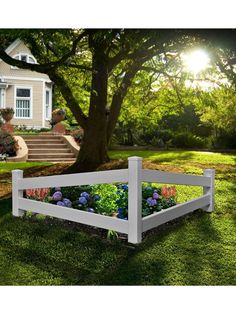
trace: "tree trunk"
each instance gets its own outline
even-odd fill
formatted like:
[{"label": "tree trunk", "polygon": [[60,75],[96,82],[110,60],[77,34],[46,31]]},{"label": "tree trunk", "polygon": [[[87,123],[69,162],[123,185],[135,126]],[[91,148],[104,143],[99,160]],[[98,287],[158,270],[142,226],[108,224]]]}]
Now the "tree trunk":
[{"label": "tree trunk", "polygon": [[107,63],[106,59],[102,51],[98,49],[94,51],[93,58],[93,69],[91,89],[90,106],[88,118],[84,130],[84,137],[80,152],[77,160],[72,167],[73,171],[81,172],[92,171],[96,169],[99,165],[109,160],[107,152],[107,100],[108,76]]},{"label": "tree trunk", "polygon": [[83,142],[81,148],[78,158],[74,166],[78,172],[94,171],[97,167],[103,163],[107,162],[109,160],[107,152],[106,128],[106,122],[101,120],[92,122],[86,130],[84,136]]}]

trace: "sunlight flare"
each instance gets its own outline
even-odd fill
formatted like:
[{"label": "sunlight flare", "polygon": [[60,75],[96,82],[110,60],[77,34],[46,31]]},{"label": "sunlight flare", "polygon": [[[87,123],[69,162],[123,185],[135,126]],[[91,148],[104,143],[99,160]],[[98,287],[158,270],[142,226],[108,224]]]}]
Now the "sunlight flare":
[{"label": "sunlight flare", "polygon": [[200,49],[198,49],[184,55],[183,58],[184,64],[187,70],[195,74],[197,74],[202,71],[206,69],[208,67],[210,60],[208,55],[204,50]]}]

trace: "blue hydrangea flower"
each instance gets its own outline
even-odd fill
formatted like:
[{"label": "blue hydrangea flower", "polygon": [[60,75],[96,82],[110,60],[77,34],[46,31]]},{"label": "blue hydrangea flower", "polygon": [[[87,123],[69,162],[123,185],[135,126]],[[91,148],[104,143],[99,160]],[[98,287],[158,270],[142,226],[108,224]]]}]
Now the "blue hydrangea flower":
[{"label": "blue hydrangea flower", "polygon": [[151,206],[153,206],[157,205],[157,203],[156,199],[152,199],[151,204]]},{"label": "blue hydrangea flower", "polygon": [[87,199],[86,198],[82,196],[82,197],[79,198],[79,202],[84,205],[88,204],[87,203]]},{"label": "blue hydrangea flower", "polygon": [[117,218],[124,219],[124,215],[120,213],[117,215]]},{"label": "blue hydrangea flower", "polygon": [[61,201],[59,201],[58,200],[57,205],[66,207],[65,203]]},{"label": "blue hydrangea flower", "polygon": [[156,192],[154,192],[152,197],[154,198],[152,199],[158,199],[159,198],[159,194]]},{"label": "blue hydrangea flower", "polygon": [[64,203],[66,207],[71,207],[72,205],[72,203],[69,199],[65,198],[63,199],[63,203]]},{"label": "blue hydrangea flower", "polygon": [[118,213],[122,214],[124,211],[124,209],[122,208],[118,208]]},{"label": "blue hydrangea flower", "polygon": [[53,195],[52,197],[54,201],[60,201],[62,198],[62,193],[60,191],[56,191]]},{"label": "blue hydrangea flower", "polygon": [[121,186],[123,190],[126,190],[124,191],[128,190],[128,185],[124,184],[121,185]]},{"label": "blue hydrangea flower", "polygon": [[96,211],[92,208],[87,208],[86,211],[89,212],[94,213]]},{"label": "blue hydrangea flower", "polygon": [[101,197],[97,194],[95,195],[94,196],[94,201],[97,201],[101,199]]},{"label": "blue hydrangea flower", "polygon": [[150,198],[147,198],[147,204],[150,206],[155,206],[157,203],[156,199],[151,198],[153,197],[148,197]]},{"label": "blue hydrangea flower", "polygon": [[87,192],[83,192],[79,195],[82,197],[85,197],[87,201],[88,199],[89,201],[90,196]]}]

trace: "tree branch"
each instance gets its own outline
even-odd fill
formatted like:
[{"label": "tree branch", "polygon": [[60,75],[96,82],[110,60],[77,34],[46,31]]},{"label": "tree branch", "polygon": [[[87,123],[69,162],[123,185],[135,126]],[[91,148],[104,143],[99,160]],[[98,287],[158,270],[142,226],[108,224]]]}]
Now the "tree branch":
[{"label": "tree branch", "polygon": [[68,62],[66,65],[67,67],[74,68],[86,71],[88,71],[92,72],[94,70],[90,67],[89,67],[82,65],[70,63]]},{"label": "tree branch", "polygon": [[[3,48],[0,48],[0,58],[5,62],[11,65],[24,69],[28,69],[32,71],[36,71],[36,72],[49,74],[51,71],[60,66],[66,63],[66,62],[70,57],[75,55],[77,46],[81,39],[85,37],[87,35],[87,31],[85,31],[79,35],[73,42],[71,50],[67,53],[62,56],[61,58],[56,61],[42,64],[33,64],[18,60],[15,59],[8,55]],[[32,37],[31,41],[35,42]]]},{"label": "tree branch", "polygon": [[142,61],[136,62],[134,61],[133,63],[125,74],[121,83],[119,87],[114,94],[112,98],[112,102],[111,103],[109,117],[107,127],[107,137],[109,143],[109,141],[116,124],[121,108],[122,103],[124,98],[127,93],[128,89],[130,86],[134,77],[139,69],[140,63]]},{"label": "tree branch", "polygon": [[72,93],[72,92],[66,81],[57,73],[56,72],[52,72],[50,77],[55,83],[59,88],[63,96],[67,103],[68,108],[69,108],[78,122],[82,128],[85,128],[87,123],[87,118],[85,114],[83,112],[77,101]]}]

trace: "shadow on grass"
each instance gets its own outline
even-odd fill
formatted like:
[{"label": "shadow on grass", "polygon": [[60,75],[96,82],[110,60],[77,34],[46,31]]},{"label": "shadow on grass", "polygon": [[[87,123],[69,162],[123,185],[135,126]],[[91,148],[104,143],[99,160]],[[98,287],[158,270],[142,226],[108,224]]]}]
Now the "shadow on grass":
[{"label": "shadow on grass", "polygon": [[[123,261],[119,268],[112,273],[105,280],[105,284],[126,285],[234,285],[236,282],[234,268],[233,269],[234,259],[227,261],[227,249],[224,245],[224,241],[212,222],[212,218],[210,214],[199,211],[184,218],[180,218],[176,225],[171,225],[162,231],[158,232],[158,229],[151,232],[137,250],[130,255],[128,260]],[[231,253],[233,256],[233,246]]]},{"label": "shadow on grass", "polygon": [[0,270],[1,274],[0,285],[231,285],[236,284],[233,263],[233,252],[222,236],[222,232],[217,231],[213,221],[213,215],[200,211],[179,219],[174,223],[170,223],[147,234],[142,244],[135,247],[130,246],[120,241],[111,243],[93,235],[87,234],[79,230],[70,230],[64,226],[17,218],[13,218],[10,213],[11,207],[11,199],[0,200]]},{"label": "shadow on grass", "polygon": [[3,198],[5,199],[0,199],[0,217],[2,217],[8,213],[9,212],[10,212],[12,205],[12,199],[8,197]]},{"label": "shadow on grass", "polygon": [[0,285],[91,285],[100,284],[103,280],[104,275],[114,267],[118,266],[120,259],[125,259],[127,255],[128,249],[119,242],[113,244],[91,234],[87,234],[78,230],[71,230],[58,224],[46,224],[45,222],[35,221],[28,219],[15,218],[11,216],[11,199],[0,200],[0,274]]}]

